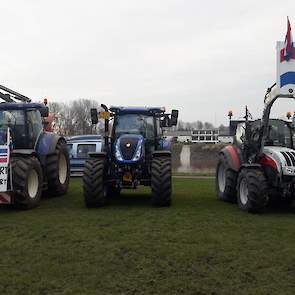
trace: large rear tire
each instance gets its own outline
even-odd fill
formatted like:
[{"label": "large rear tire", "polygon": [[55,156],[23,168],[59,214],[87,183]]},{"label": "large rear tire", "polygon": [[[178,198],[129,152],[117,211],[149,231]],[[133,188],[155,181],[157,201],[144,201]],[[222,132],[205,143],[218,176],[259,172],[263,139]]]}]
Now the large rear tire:
[{"label": "large rear tire", "polygon": [[70,165],[68,149],[66,143],[61,141],[57,143],[56,147],[55,152],[47,157],[46,166],[46,172],[48,184],[48,193],[55,196],[58,196],[66,194],[69,186],[70,174]]},{"label": "large rear tire", "polygon": [[152,204],[155,206],[170,206],[171,204],[172,185],[171,172],[171,158],[166,156],[167,157],[159,156],[161,157],[156,157],[152,159],[151,174],[151,178],[152,200]]},{"label": "large rear tire", "polygon": [[32,157],[28,158],[13,157],[11,161],[12,173],[12,180],[13,190],[15,194],[14,201],[15,207],[19,209],[26,210],[36,207],[39,205],[42,193],[43,179],[42,169],[40,163],[37,159]]},{"label": "large rear tire", "polygon": [[220,154],[218,162],[216,172],[216,176],[215,180],[216,184],[216,190],[217,198],[223,201],[228,202],[232,202],[232,203],[236,202],[236,197],[237,173],[233,170],[230,167],[228,162],[226,158],[223,154]]},{"label": "large rear tire", "polygon": [[105,168],[106,162],[104,158],[100,158],[98,159],[90,159],[85,162],[83,177],[83,183],[84,199],[86,207],[90,208],[97,207],[101,207],[106,205],[107,199],[108,188],[105,182]]},{"label": "large rear tire", "polygon": [[237,192],[238,190],[237,198],[239,207],[243,210],[249,212],[254,213],[258,213],[262,212],[267,205],[269,200],[268,193],[268,186],[267,181],[264,175],[263,171],[258,168],[243,168],[240,173],[238,179]]}]

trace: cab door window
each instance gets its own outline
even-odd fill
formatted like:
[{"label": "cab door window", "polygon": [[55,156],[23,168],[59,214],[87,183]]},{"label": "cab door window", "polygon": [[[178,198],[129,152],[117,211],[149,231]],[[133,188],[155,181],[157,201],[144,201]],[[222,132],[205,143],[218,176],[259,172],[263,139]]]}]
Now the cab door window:
[{"label": "cab door window", "polygon": [[88,153],[93,152],[97,151],[96,150],[96,144],[78,144],[77,149],[77,158],[87,158],[89,157]]},{"label": "cab door window", "polygon": [[38,110],[28,110],[27,113],[28,133],[28,147],[30,148],[34,148],[36,141],[38,138],[40,133],[43,129],[42,121],[40,113]]}]

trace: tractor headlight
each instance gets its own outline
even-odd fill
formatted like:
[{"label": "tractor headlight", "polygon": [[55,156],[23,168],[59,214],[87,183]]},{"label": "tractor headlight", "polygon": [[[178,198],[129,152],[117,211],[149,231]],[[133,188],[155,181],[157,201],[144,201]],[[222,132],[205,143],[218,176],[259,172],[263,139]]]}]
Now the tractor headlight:
[{"label": "tractor headlight", "polygon": [[132,159],[132,161],[138,161],[140,159],[142,151],[142,141],[139,141],[136,151]]},{"label": "tractor headlight", "polygon": [[118,140],[115,145],[115,155],[117,159],[117,160],[122,161],[124,160],[121,154],[119,146],[120,146],[120,144],[119,140]]}]

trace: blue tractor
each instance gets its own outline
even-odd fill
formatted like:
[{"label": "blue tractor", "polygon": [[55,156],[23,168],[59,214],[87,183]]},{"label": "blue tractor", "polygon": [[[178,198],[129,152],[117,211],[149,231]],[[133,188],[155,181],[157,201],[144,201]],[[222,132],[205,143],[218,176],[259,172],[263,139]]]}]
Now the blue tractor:
[{"label": "blue tractor", "polygon": [[97,109],[91,109],[92,124],[97,124],[100,117],[105,120],[105,131],[104,142],[101,153],[90,153],[90,159],[86,161],[84,169],[83,180],[84,197],[86,206],[90,208],[104,206],[110,197],[119,196],[121,189],[135,189],[138,185],[151,186],[152,194],[152,204],[156,206],[170,206],[171,202],[172,185],[171,180],[171,149],[170,142],[164,139],[163,134],[163,128],[177,125],[178,115],[178,110],[172,110],[171,114],[165,113],[165,108],[149,107],[111,107],[109,110],[105,105],[101,105],[103,111],[98,113]]},{"label": "blue tractor", "polygon": [[42,193],[55,196],[65,194],[68,190],[70,174],[68,149],[64,138],[53,133],[45,131],[46,121],[49,111],[45,103],[32,103],[31,99],[10,89],[0,85],[0,97],[4,102],[0,103],[0,204],[13,204],[20,209],[29,209],[38,206]]}]

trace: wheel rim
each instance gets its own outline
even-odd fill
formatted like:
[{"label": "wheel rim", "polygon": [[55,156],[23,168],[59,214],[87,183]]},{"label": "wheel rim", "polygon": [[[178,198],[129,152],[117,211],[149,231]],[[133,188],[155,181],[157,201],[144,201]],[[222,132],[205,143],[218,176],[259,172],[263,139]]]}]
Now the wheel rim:
[{"label": "wheel rim", "polygon": [[248,187],[247,182],[245,178],[243,178],[240,183],[240,189],[239,187],[240,196],[240,200],[242,204],[242,205],[246,205],[248,201]]},{"label": "wheel rim", "polygon": [[39,180],[37,172],[34,169],[30,171],[28,178],[28,194],[31,199],[33,199],[37,196],[39,185]]},{"label": "wheel rim", "polygon": [[64,154],[61,154],[59,160],[59,180],[61,184],[64,184],[66,182],[67,178],[68,167],[66,158]]},{"label": "wheel rim", "polygon": [[224,193],[223,192],[225,191],[226,181],[226,170],[224,166],[224,165],[221,164],[219,167],[218,172],[218,184],[220,192]]}]

